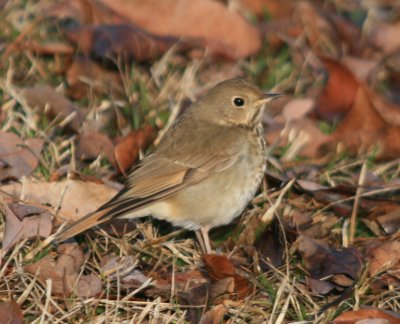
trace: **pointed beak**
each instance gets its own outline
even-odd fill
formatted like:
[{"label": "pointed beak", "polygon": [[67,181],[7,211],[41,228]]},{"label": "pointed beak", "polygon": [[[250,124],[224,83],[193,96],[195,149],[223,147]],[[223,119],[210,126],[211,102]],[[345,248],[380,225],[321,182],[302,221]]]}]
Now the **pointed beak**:
[{"label": "pointed beak", "polygon": [[262,99],[261,99],[256,102],[257,106],[260,106],[266,103],[270,102],[283,96],[283,94],[279,93],[265,93]]}]

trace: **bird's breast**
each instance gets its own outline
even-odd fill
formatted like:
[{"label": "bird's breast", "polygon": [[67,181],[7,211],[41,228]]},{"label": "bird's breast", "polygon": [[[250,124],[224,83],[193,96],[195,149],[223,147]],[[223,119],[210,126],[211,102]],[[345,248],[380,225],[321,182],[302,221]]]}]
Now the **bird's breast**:
[{"label": "bird's breast", "polygon": [[247,134],[249,137],[246,142],[246,147],[243,148],[243,152],[233,165],[223,171],[215,173],[201,182],[188,187],[167,199],[163,203],[162,208],[154,208],[152,213],[155,217],[168,220],[176,225],[191,229],[197,229],[201,226],[207,226],[214,227],[229,223],[236,217],[240,215],[249,202],[253,197],[263,177],[266,165],[265,144],[259,130]]}]

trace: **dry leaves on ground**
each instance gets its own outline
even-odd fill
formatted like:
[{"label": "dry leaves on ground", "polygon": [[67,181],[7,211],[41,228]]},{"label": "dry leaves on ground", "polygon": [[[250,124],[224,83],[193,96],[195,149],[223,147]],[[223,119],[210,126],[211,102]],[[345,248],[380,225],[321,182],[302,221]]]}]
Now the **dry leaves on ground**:
[{"label": "dry leaves on ground", "polygon": [[9,301],[1,302],[0,305],[0,323],[9,324],[22,324],[24,323],[24,319],[22,311],[19,304],[14,301],[15,300],[11,300]]},{"label": "dry leaves on ground", "polygon": [[68,297],[72,294],[74,294],[80,297],[87,298],[99,295],[102,290],[102,281],[95,274],[85,275],[80,275],[80,267],[84,264],[85,258],[81,248],[76,244],[65,243],[58,246],[58,257],[56,258],[54,254],[50,253],[37,262],[24,266],[24,270],[32,275],[35,275],[46,287],[48,280],[51,280],[52,289],[52,293],[59,296]]},{"label": "dry leaves on ground", "polygon": [[18,135],[8,132],[0,131],[0,182],[8,180],[15,180],[19,179],[23,176],[29,176],[39,164],[39,155],[42,150],[44,142],[43,140],[36,138],[32,138],[22,141]]},{"label": "dry leaves on ground", "polygon": [[67,180],[59,182],[37,182],[39,183],[30,182],[9,184],[0,187],[1,191],[12,196],[17,200],[22,199],[22,201],[29,203],[35,203],[36,206],[40,206],[49,210],[56,216],[55,222],[60,224],[66,221],[71,222],[78,219],[95,210],[114,196],[118,191],[105,185],[92,182],[76,180]]},{"label": "dry leaves on ground", "polygon": [[6,252],[15,244],[25,238],[31,239],[32,238],[46,238],[52,233],[52,216],[48,210],[39,207],[13,203],[3,205],[2,212],[5,216],[6,220],[3,240],[2,241],[2,249],[4,254]]},{"label": "dry leaves on ground", "polygon": [[346,248],[339,250],[330,248],[324,241],[311,239],[301,235],[297,240],[297,247],[299,252],[303,258],[305,267],[309,272],[312,278],[308,282],[310,289],[316,294],[325,294],[336,288],[340,290],[347,287],[351,287],[359,277],[363,262],[362,257],[356,249],[352,248]]}]

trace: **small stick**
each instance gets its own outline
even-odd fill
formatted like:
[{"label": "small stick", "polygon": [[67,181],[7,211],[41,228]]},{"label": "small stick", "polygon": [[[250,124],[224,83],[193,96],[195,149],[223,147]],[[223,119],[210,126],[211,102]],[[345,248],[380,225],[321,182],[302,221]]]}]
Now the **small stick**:
[{"label": "small stick", "polygon": [[359,179],[354,202],[353,208],[350,220],[349,242],[350,246],[353,243],[355,235],[356,227],[357,215],[360,199],[361,196],[364,190],[364,186],[366,178],[367,170],[367,165],[366,161],[365,161],[362,166],[360,173]]}]

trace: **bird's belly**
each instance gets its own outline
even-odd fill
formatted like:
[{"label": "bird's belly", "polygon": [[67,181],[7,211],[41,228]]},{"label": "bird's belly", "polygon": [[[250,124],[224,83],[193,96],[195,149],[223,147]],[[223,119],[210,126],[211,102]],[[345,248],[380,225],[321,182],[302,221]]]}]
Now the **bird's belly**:
[{"label": "bird's belly", "polygon": [[168,220],[175,225],[195,230],[202,226],[214,227],[226,224],[232,221],[235,217],[239,216],[253,196],[259,185],[264,173],[264,167],[265,163],[256,165],[254,162],[247,159],[241,159],[232,167],[222,172],[214,174],[213,176],[201,182],[188,187],[169,198],[161,202],[151,206],[149,212],[155,217]]}]

